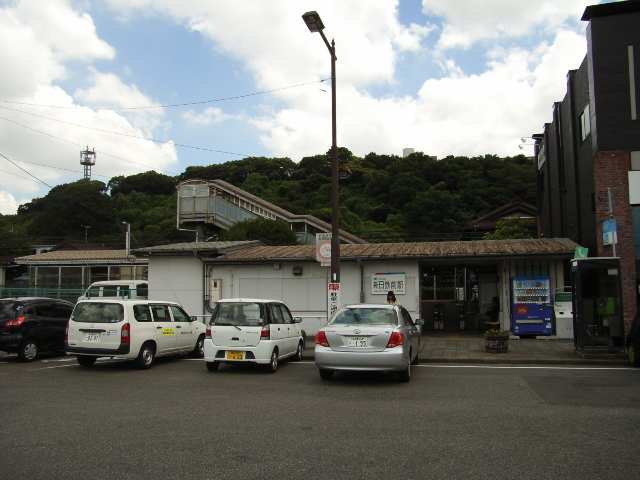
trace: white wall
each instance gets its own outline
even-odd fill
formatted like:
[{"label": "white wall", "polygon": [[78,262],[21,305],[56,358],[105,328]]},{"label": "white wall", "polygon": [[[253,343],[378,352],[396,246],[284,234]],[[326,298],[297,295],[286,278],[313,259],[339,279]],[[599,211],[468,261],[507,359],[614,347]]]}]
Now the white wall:
[{"label": "white wall", "polygon": [[190,315],[203,315],[203,299],[204,295],[203,288],[203,265],[200,259],[186,256],[174,257],[158,257],[150,256],[149,261],[148,279],[149,283],[149,298],[153,300],[165,300],[179,302]]},{"label": "white wall", "polygon": [[[242,297],[275,299],[284,301],[291,309],[293,314],[303,318],[303,328],[308,336],[313,334],[322,326],[326,324],[326,291],[328,279],[328,268],[320,267],[318,262],[275,262],[258,265],[211,266],[210,278],[222,280],[222,298]],[[387,272],[401,272],[406,274],[407,287],[405,295],[397,295],[398,302],[407,308],[414,318],[419,317],[418,263],[409,261],[387,261],[385,262],[363,262],[363,283],[365,303],[386,303],[386,295],[371,295],[371,276],[376,273]],[[342,305],[360,303],[361,275],[359,265],[355,262],[341,262]],[[302,267],[302,275],[296,277],[292,271],[294,266]]]}]

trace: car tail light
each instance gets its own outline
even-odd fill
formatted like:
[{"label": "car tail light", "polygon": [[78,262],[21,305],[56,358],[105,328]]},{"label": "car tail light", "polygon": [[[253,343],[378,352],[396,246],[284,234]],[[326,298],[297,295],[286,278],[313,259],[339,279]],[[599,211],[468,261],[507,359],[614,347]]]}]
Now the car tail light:
[{"label": "car tail light", "polygon": [[26,320],[26,318],[24,314],[22,314],[15,318],[16,319],[9,320],[5,322],[5,327],[18,327],[22,325]]},{"label": "car tail light", "polygon": [[211,326],[207,326],[206,328],[205,337],[211,339],[212,337],[211,330]]},{"label": "car tail light", "polygon": [[401,332],[394,331],[390,336],[386,348],[392,348],[400,346],[402,346],[404,342],[404,336]]},{"label": "car tail light", "polygon": [[260,339],[269,340],[270,338],[270,330],[269,325],[264,325],[261,330],[260,337]]},{"label": "car tail light", "polygon": [[326,333],[322,330],[321,330],[316,333],[315,340],[315,344],[318,345],[325,347],[329,347],[328,338],[327,340]]},{"label": "car tail light", "polygon": [[121,332],[121,344],[126,345],[130,344],[130,325],[129,323],[125,323],[122,327]]}]

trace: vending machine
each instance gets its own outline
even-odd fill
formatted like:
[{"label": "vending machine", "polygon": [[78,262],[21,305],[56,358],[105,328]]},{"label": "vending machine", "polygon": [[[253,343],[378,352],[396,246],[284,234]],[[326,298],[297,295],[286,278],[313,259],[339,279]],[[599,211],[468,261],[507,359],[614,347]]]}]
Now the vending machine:
[{"label": "vending machine", "polygon": [[538,276],[540,277],[515,277],[512,281],[512,304],[511,325],[513,334],[521,336],[549,336],[553,334],[553,306],[551,296],[549,277]]}]

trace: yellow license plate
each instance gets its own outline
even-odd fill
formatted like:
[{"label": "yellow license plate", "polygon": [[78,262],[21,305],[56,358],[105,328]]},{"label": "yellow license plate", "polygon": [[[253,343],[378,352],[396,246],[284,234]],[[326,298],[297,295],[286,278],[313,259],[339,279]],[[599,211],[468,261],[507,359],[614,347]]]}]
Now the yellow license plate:
[{"label": "yellow license plate", "polygon": [[226,359],[229,360],[243,360],[244,358],[244,352],[240,351],[227,351],[226,354]]}]

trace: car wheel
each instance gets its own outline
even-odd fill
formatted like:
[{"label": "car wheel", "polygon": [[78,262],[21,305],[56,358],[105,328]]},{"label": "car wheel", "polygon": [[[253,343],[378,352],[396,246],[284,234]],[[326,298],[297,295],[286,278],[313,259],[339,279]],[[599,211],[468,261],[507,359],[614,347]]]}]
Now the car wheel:
[{"label": "car wheel", "polygon": [[298,345],[296,353],[294,357],[294,360],[297,361],[301,361],[303,357],[304,346],[302,341],[300,341]]},{"label": "car wheel", "polygon": [[[410,358],[406,368],[398,373],[398,377],[399,381],[404,382],[409,382],[411,378],[411,363]],[[411,351],[410,354],[411,356]]]},{"label": "car wheel", "polygon": [[138,356],[136,360],[136,364],[139,368],[143,369],[147,369],[151,367],[154,361],[155,357],[155,349],[153,345],[149,343],[147,343],[142,346]]},{"label": "car wheel", "polygon": [[329,369],[319,369],[319,373],[322,380],[329,380],[333,377],[334,371]]},{"label": "car wheel", "polygon": [[26,340],[20,347],[18,354],[19,360],[25,362],[29,362],[34,361],[38,357],[39,351],[38,346],[35,341],[31,340]]},{"label": "car wheel", "polygon": [[630,344],[628,347],[627,351],[628,361],[631,366],[636,367],[640,367],[640,347],[636,345]]},{"label": "car wheel", "polygon": [[274,349],[271,355],[270,362],[268,366],[268,370],[270,373],[274,373],[277,371],[278,365],[278,350]]},{"label": "car wheel", "polygon": [[204,356],[204,337],[202,334],[198,339],[194,348],[193,352],[193,356],[196,358],[203,358]]},{"label": "car wheel", "polygon": [[209,372],[217,372],[219,369],[219,362],[206,362],[206,367]]},{"label": "car wheel", "polygon": [[76,358],[78,363],[83,367],[91,367],[95,364],[96,360],[96,357],[88,356],[77,356]]}]

